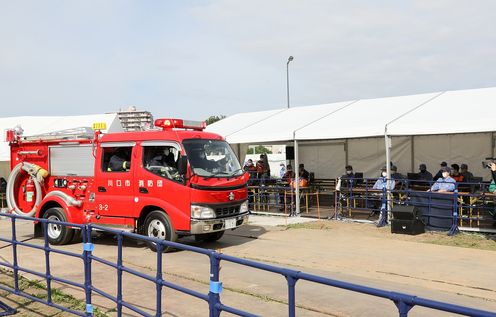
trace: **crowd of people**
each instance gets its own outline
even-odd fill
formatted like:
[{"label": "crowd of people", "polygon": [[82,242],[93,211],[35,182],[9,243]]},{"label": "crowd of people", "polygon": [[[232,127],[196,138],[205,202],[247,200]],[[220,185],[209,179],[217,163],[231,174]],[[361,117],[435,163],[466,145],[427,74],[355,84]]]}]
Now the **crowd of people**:
[{"label": "crowd of people", "polygon": [[[261,154],[258,161],[255,164],[252,159],[248,159],[243,166],[243,170],[250,174],[250,180],[252,184],[262,184],[271,177],[270,168],[266,154]],[[285,165],[284,163],[280,163],[280,168],[279,172],[280,180],[284,182],[291,183],[295,180],[296,175],[291,164]],[[298,177],[300,184],[305,184],[304,186],[308,185],[310,178],[310,174],[305,168],[302,162],[298,167]]]},{"label": "crowd of people", "polygon": [[[455,163],[450,166],[444,161],[440,163],[440,168],[434,176],[427,169],[427,165],[422,162],[419,166],[419,172],[407,175],[415,177],[408,180],[415,182],[433,183],[429,190],[435,192],[453,192],[456,187],[456,183],[470,183],[474,181],[474,176],[468,169],[468,165],[464,163],[460,165]],[[396,188],[398,184],[402,184],[408,177],[400,173],[395,165],[391,164],[391,177],[388,183],[387,179],[386,166],[381,168],[381,173],[372,188],[380,190],[387,187],[391,190]],[[345,174],[339,177],[339,188],[346,188],[353,187],[357,181],[352,165],[345,166]],[[496,182],[493,180],[488,190],[493,193],[496,189]],[[496,171],[496,164],[491,163],[491,170],[493,166]]]}]

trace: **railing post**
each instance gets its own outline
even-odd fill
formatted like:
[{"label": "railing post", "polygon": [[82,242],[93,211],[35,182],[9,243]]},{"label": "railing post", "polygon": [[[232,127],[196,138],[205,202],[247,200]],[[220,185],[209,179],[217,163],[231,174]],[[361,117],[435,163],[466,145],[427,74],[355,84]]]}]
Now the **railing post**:
[{"label": "railing post", "polygon": [[368,208],[369,202],[368,204],[369,194],[368,179],[365,179],[365,208],[368,209]]},{"label": "railing post", "polygon": [[398,300],[394,302],[397,307],[399,312],[399,317],[406,317],[408,316],[408,312],[414,307],[406,303],[402,300]]},{"label": "railing post", "polygon": [[217,307],[218,304],[220,304],[220,294],[222,291],[222,282],[219,281],[220,277],[220,258],[217,252],[213,251],[210,254],[210,290],[208,295],[209,301],[209,317],[219,317],[221,312]]},{"label": "railing post", "polygon": [[122,314],[122,277],[123,273],[122,269],[123,263],[122,265],[123,260],[122,255],[123,237],[121,233],[120,232],[117,236],[118,247],[117,254],[117,316],[121,316]]},{"label": "railing post", "polygon": [[290,275],[286,275],[286,277],[288,285],[288,316],[290,317],[294,317],[296,316],[295,311],[296,306],[295,293],[295,287],[297,279],[294,277]]},{"label": "railing post", "polygon": [[162,316],[162,309],[161,311],[162,304],[162,300],[161,302],[162,296],[162,253],[163,245],[160,243],[156,243],[157,264],[156,265],[156,281],[155,279],[156,287],[156,316],[158,317]]},{"label": "railing post", "polygon": [[92,285],[91,262],[92,264],[91,256],[94,249],[94,246],[91,241],[91,236],[92,228],[90,223],[81,229],[84,230],[83,235],[84,243],[83,252],[84,266],[85,280],[84,284],[85,288],[86,306],[86,316],[93,316],[93,307],[91,298],[92,290]]},{"label": "railing post", "polygon": [[17,294],[19,293],[18,272],[17,250],[16,230],[16,226],[15,222],[16,218],[12,217],[11,219],[12,231],[12,240],[13,260],[14,281],[14,285],[15,293]]},{"label": "railing post", "polygon": [[52,279],[50,267],[50,248],[48,238],[48,227],[49,223],[48,222],[44,222],[42,223],[43,229],[44,245],[46,268],[45,274],[47,286],[47,302],[50,303],[52,302],[52,298],[51,281]]},{"label": "railing post", "polygon": [[[454,201],[453,203],[452,222],[452,226],[449,231],[447,236],[451,236],[456,234],[459,232],[458,223],[458,196],[459,198],[458,190],[459,189],[455,188],[453,197]],[[458,186],[456,185],[455,185],[456,187]]]}]

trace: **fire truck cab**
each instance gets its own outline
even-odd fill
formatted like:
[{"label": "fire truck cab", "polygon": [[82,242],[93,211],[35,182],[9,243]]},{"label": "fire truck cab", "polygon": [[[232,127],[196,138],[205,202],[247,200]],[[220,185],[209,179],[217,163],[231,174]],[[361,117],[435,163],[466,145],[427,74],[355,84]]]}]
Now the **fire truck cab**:
[{"label": "fire truck cab", "polygon": [[[20,214],[81,224],[90,223],[122,229],[165,240],[176,241],[180,236],[194,235],[196,239],[213,241],[221,238],[225,230],[235,229],[248,221],[247,185],[248,175],[242,170],[238,160],[227,142],[221,136],[203,131],[204,123],[191,122],[175,119],[157,119],[155,123],[156,128],[150,131],[111,133],[104,134],[86,129],[70,136],[61,132],[24,138],[19,131],[7,131],[7,137],[11,147],[11,172],[7,188],[7,201],[10,210]],[[72,240],[76,229],[56,224],[49,224],[46,231],[51,244],[65,244]]]}]

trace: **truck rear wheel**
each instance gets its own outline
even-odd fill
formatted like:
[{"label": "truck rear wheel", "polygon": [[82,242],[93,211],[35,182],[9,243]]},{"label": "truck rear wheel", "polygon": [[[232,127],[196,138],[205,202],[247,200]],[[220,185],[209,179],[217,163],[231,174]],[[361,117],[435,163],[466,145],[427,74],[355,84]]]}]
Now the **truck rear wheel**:
[{"label": "truck rear wheel", "polygon": [[[63,245],[69,243],[72,239],[74,235],[74,230],[66,226],[58,224],[52,223],[48,223],[46,229],[49,243],[55,245]],[[62,208],[58,207],[52,207],[45,212],[43,218],[53,221],[67,222],[67,218]],[[41,226],[44,228],[46,226]]]},{"label": "truck rear wheel", "polygon": [[[165,240],[175,242],[178,237],[167,214],[160,210],[150,212],[145,219],[143,231],[142,235],[144,235],[162,240]],[[157,251],[156,243],[152,242],[146,242],[151,250]],[[162,252],[168,252],[174,249],[170,247],[164,247]]]}]

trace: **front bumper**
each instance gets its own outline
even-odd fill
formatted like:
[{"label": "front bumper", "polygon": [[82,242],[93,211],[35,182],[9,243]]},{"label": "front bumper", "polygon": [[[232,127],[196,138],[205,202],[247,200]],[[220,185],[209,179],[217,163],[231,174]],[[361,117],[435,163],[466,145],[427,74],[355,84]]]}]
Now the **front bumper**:
[{"label": "front bumper", "polygon": [[[248,223],[248,212],[244,213],[235,216],[218,219],[191,219],[190,234],[201,234],[213,232],[222,231],[230,229],[234,229],[244,224]],[[226,228],[226,223],[230,223],[235,225],[228,228]]]}]

